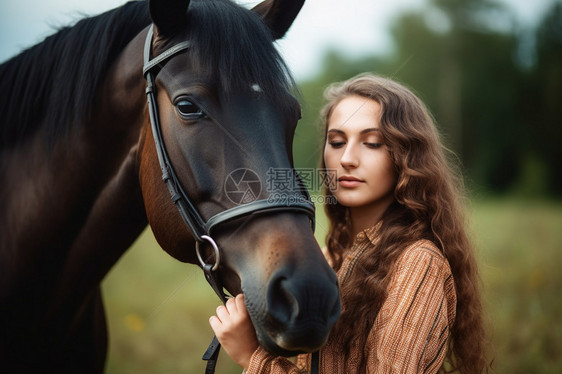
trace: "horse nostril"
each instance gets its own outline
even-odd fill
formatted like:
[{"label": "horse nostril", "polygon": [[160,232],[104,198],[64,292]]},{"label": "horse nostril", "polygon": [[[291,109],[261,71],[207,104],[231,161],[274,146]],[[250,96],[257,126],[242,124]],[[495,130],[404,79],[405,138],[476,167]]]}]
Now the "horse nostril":
[{"label": "horse nostril", "polygon": [[267,312],[263,328],[268,340],[273,344],[273,351],[280,348],[283,356],[290,352],[311,352],[319,348],[326,342],[331,328],[339,316],[340,308],[340,301],[337,283],[335,276],[328,272],[317,271],[308,267],[305,272],[297,272],[293,267],[287,266],[276,270],[271,276],[267,285],[265,299]]},{"label": "horse nostril", "polygon": [[269,283],[266,296],[268,312],[269,314],[277,323],[284,324],[288,323],[298,317],[300,312],[299,303],[289,288],[290,286],[290,282],[286,277],[281,274],[277,274],[272,277]]},{"label": "horse nostril", "polygon": [[278,272],[274,273],[267,288],[266,300],[269,315],[274,321],[282,326],[302,322],[305,320],[313,320],[331,325],[336,321],[339,316],[340,310],[340,303],[337,282],[333,283],[326,279],[318,279],[314,277],[306,276],[287,276],[283,270],[279,270]]}]

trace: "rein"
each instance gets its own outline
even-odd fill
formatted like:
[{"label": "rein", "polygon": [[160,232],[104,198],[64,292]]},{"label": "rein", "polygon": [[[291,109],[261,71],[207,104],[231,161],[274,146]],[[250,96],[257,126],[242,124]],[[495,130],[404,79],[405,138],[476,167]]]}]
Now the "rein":
[{"label": "rein", "polygon": [[[213,216],[207,222],[203,219],[185,192],[174,169],[164,144],[155,96],[155,78],[158,72],[153,70],[160,67],[172,57],[189,49],[191,44],[187,41],[179,43],[152,59],[150,58],[153,34],[153,24],[148,31],[145,42],[143,74],[147,82],[146,94],[152,131],[163,179],[176,206],[183,220],[188,227],[196,241],[196,253],[206,279],[223,303],[226,302],[227,297],[224,292],[222,279],[218,270],[220,263],[220,250],[211,234],[212,229],[219,225],[232,220],[253,215],[282,211],[295,211],[309,215],[314,230],[315,209],[306,188],[304,188],[304,199],[297,200],[293,199],[280,199],[274,200],[264,199],[241,205],[228,209]],[[206,374],[214,373],[220,348],[220,344],[215,336],[209,347],[203,356],[203,360],[207,360]],[[207,264],[201,255],[200,246],[206,242],[213,248],[215,260],[214,264]],[[302,185],[302,181],[296,173],[298,182]]]}]

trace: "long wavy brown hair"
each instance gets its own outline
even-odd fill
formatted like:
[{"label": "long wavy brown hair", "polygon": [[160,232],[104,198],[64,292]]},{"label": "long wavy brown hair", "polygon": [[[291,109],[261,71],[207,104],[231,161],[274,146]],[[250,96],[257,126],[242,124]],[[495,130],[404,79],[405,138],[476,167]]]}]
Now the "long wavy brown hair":
[{"label": "long wavy brown hair", "polygon": [[[407,88],[391,80],[369,74],[362,74],[344,82],[330,85],[324,93],[328,102],[321,113],[323,123],[327,130],[327,123],[333,109],[342,99],[351,95],[357,95],[377,101],[382,106],[380,123],[383,142],[389,149],[396,170],[397,180],[394,192],[394,201],[383,215],[379,241],[376,246],[364,254],[358,264],[364,271],[354,271],[348,281],[342,285],[342,315],[332,334],[341,341],[344,356],[348,358],[351,346],[364,347],[367,339],[366,332],[370,330],[384,301],[393,266],[397,258],[409,244],[421,239],[427,239],[435,243],[447,259],[451,267],[457,296],[456,319],[452,327],[446,359],[440,372],[485,373],[489,365],[486,356],[486,337],[483,320],[483,311],[479,288],[479,279],[474,251],[467,234],[464,210],[464,188],[459,168],[455,168],[452,155],[443,145],[433,120],[422,101]],[[327,247],[336,271],[341,267],[344,253],[351,245],[353,240],[347,208],[339,204],[326,204],[326,211],[330,221],[330,226],[327,238]],[[365,367],[366,359],[364,351],[361,367]],[[329,189],[325,187],[325,194],[331,195]]]}]

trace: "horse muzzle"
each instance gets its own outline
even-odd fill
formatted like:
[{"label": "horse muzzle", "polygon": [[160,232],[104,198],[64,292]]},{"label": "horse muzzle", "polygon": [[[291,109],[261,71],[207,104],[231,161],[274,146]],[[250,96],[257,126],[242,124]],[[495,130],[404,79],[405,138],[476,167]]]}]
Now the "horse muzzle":
[{"label": "horse muzzle", "polygon": [[290,268],[285,267],[275,271],[271,276],[265,290],[265,302],[257,305],[252,304],[251,289],[247,290],[248,309],[253,321],[260,344],[271,353],[283,356],[293,356],[299,353],[316,351],[326,343],[332,326],[338,319],[341,307],[337,279],[329,268],[320,275],[314,271],[295,274]]}]

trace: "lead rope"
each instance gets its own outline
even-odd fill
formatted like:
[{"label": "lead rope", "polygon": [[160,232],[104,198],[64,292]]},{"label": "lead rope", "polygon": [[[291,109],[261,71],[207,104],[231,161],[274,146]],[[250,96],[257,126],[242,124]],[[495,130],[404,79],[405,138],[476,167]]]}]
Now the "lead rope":
[{"label": "lead rope", "polygon": [[[202,267],[205,277],[212,288],[220,299],[225,304],[227,300],[227,297],[223,290],[222,281],[219,273],[213,270],[213,265],[207,264]],[[203,355],[202,359],[207,362],[205,372],[205,374],[214,374],[220,351],[220,343],[215,335],[207,349]]]},{"label": "lead rope", "polygon": [[311,362],[311,374],[318,374],[319,370],[319,351],[317,351],[312,353]]}]

